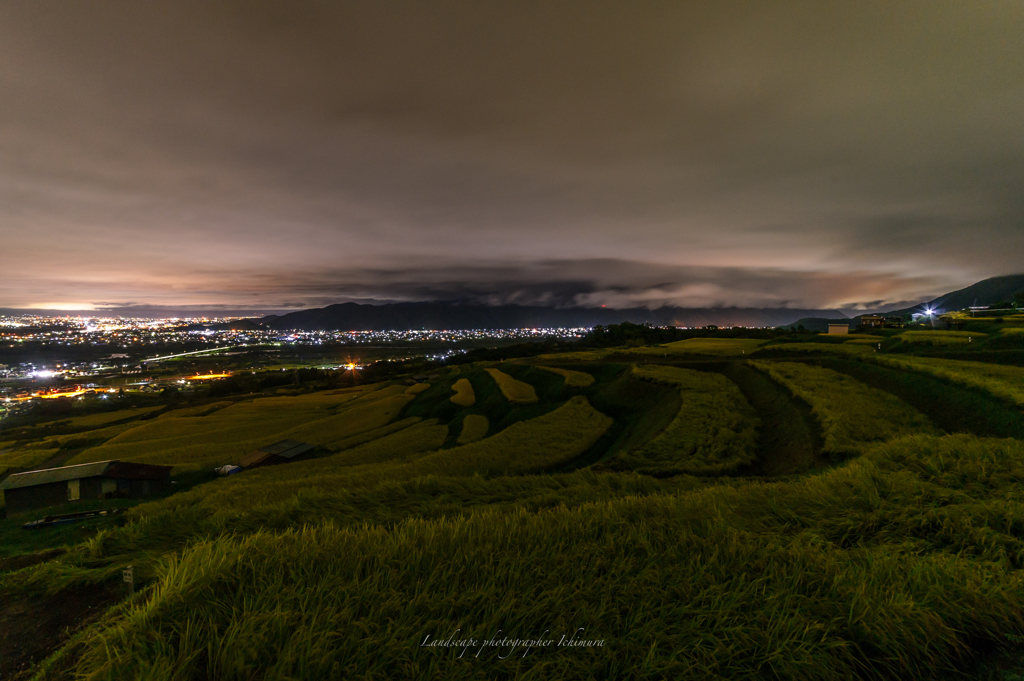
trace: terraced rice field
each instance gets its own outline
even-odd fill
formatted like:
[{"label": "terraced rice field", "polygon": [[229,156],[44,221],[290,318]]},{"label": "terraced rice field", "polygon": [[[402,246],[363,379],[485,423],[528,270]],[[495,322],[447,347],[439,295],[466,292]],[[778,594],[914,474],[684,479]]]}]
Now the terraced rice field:
[{"label": "terraced rice field", "polygon": [[638,348],[627,350],[630,354],[662,356],[685,355],[703,355],[719,357],[751,354],[767,341],[759,339],[701,338],[694,338],[656,346]]},{"label": "terraced rice field", "polygon": [[976,362],[885,354],[874,357],[874,361],[886,366],[925,373],[962,385],[981,390],[1015,404],[1020,407],[1024,407],[1024,368]]},{"label": "terraced rice field", "polygon": [[635,375],[646,380],[666,383],[678,389],[681,400],[680,410],[664,431],[638,449],[622,453],[606,464],[614,469],[661,475],[692,474],[725,474],[753,462],[757,443],[758,418],[737,387],[728,379],[720,374],[670,367],[641,366],[634,370]]},{"label": "terraced rice field", "polygon": [[[0,470],[11,462],[81,450],[74,462],[109,458],[174,464],[177,492],[141,504],[122,498],[93,503],[132,505],[126,514],[88,534],[76,528],[33,534],[20,529],[24,517],[0,520],[0,626],[14,631],[21,613],[37,607],[18,641],[52,623],[47,618],[85,593],[99,618],[52,621],[79,635],[57,641],[38,678],[208,680],[290,678],[820,679],[983,678],[1002,681],[1024,675],[1023,439],[1024,368],[873,351],[876,339],[791,344],[797,356],[772,359],[783,344],[703,337],[665,347],[602,349],[544,358],[463,365],[428,384],[405,385],[405,376],[357,389],[192,403],[148,419],[103,416],[63,430],[28,427],[0,443]],[[309,458],[215,478],[210,469],[252,449],[287,437],[318,445]],[[499,630],[520,643],[461,651],[423,641],[491,637]],[[522,641],[574,633],[601,645],[543,648]],[[974,431],[943,434],[936,426],[942,415],[962,412],[957,428],[989,428],[1008,437],[981,437]],[[26,541],[69,549],[61,556],[7,557]],[[121,590],[120,571],[133,564],[140,587],[130,604]]]},{"label": "terraced rice field", "polygon": [[476,400],[474,389],[468,379],[462,378],[455,382],[452,388],[457,393],[449,399],[457,405],[463,407],[469,407],[475,404]]},{"label": "terraced rice field", "polygon": [[798,363],[759,361],[751,360],[750,365],[765,372],[809,405],[821,424],[825,435],[824,450],[831,455],[843,457],[859,455],[876,444],[906,435],[919,434],[936,435],[938,431],[925,416],[904,402],[888,393],[871,388],[848,376],[828,369]]},{"label": "terraced rice field", "polygon": [[482,439],[486,436],[490,425],[486,416],[474,414],[470,414],[465,417],[462,423],[462,428],[458,438],[458,444],[467,444]]},{"label": "terraced rice field", "polygon": [[527,404],[537,403],[538,399],[536,392],[533,386],[527,383],[520,381],[497,369],[491,368],[484,369],[494,380],[507,400],[512,403]]},{"label": "terraced rice field", "polygon": [[586,388],[594,384],[595,380],[593,375],[584,372],[544,366],[539,366],[538,369],[559,375],[564,378],[564,383],[565,387]]}]

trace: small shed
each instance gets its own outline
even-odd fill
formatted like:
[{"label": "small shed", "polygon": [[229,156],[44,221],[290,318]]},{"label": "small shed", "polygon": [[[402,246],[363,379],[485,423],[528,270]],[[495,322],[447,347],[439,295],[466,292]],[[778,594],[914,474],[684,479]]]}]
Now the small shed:
[{"label": "small shed", "polygon": [[239,465],[246,469],[287,462],[314,449],[314,445],[288,439],[264,447],[244,457],[239,461]]},{"label": "small shed", "polygon": [[172,466],[167,466],[125,462],[113,460],[25,472],[9,475],[0,485],[4,493],[5,506],[8,515],[80,500],[112,498],[143,498],[167,490]]},{"label": "small shed", "polygon": [[849,324],[828,324],[828,334],[831,335],[840,334],[840,335],[849,333]]}]

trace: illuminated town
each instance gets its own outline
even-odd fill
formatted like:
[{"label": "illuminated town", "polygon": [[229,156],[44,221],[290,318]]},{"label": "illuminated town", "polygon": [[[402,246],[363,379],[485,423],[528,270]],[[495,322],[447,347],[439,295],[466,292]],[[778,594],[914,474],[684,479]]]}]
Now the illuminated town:
[{"label": "illuminated town", "polygon": [[[100,398],[113,393],[160,391],[169,387],[187,391],[196,385],[231,376],[233,372],[304,366],[345,372],[362,368],[355,358],[376,349],[376,357],[397,361],[417,357],[440,363],[470,347],[533,340],[582,338],[588,328],[544,328],[487,330],[285,331],[254,328],[230,329],[241,317],[146,318],[24,315],[0,317],[0,369],[0,417],[23,412],[39,401],[60,398]],[[281,359],[289,350],[315,352],[300,359]]]}]

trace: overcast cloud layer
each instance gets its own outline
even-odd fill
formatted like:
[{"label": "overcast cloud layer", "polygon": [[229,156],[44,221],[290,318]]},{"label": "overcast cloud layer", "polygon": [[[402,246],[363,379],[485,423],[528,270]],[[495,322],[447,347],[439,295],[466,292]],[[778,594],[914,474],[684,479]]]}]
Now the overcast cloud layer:
[{"label": "overcast cloud layer", "polygon": [[283,309],[346,301],[463,300],[560,305],[869,307],[930,297],[993,275],[1024,271],[1024,49],[1024,3],[1003,1],[798,3],[416,2],[411,4],[322,2],[0,2],[0,307],[52,306],[203,305]]}]

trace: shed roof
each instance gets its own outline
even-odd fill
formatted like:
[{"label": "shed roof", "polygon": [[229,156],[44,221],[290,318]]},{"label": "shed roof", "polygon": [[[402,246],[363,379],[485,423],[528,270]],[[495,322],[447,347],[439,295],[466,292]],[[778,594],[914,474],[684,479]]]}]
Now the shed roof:
[{"label": "shed roof", "polygon": [[20,488],[91,477],[110,477],[134,479],[157,479],[167,477],[173,466],[165,466],[125,462],[111,460],[109,461],[97,462],[12,474],[0,484],[0,490]]},{"label": "shed roof", "polygon": [[47,469],[12,474],[0,485],[0,489],[11,489],[45,484],[83,478],[103,475],[114,461],[104,461]]}]

